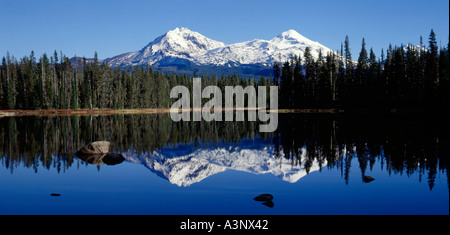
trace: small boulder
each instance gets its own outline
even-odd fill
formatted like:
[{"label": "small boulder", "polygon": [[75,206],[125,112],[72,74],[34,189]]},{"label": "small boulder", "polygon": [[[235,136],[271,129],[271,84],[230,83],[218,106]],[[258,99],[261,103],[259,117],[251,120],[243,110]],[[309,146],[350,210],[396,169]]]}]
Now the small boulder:
[{"label": "small boulder", "polygon": [[79,151],[81,154],[90,155],[94,155],[105,154],[109,153],[110,143],[111,142],[105,141],[97,141],[89,144],[80,149]]},{"label": "small boulder", "polygon": [[271,201],[273,198],[274,197],[270,194],[262,194],[258,196],[253,199],[253,200],[258,201],[265,201],[263,202]]}]

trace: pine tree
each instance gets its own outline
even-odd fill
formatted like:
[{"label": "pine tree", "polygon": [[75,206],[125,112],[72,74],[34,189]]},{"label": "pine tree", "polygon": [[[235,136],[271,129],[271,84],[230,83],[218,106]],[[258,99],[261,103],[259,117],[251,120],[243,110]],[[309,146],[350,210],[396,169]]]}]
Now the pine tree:
[{"label": "pine tree", "polygon": [[[304,105],[304,96],[305,92],[304,87],[305,83],[304,82],[304,78],[302,68],[301,56],[299,55],[296,59],[294,67],[294,81],[293,88],[295,92],[294,103],[293,107],[298,108],[302,108]],[[270,84],[270,80],[268,83]]]},{"label": "pine tree", "polygon": [[369,54],[369,66],[367,76],[368,81],[367,82],[367,89],[366,94],[368,97],[367,101],[367,105],[370,107],[379,108],[379,101],[380,97],[379,95],[381,88],[380,84],[379,83],[381,71],[381,62],[377,61],[376,55],[375,54],[372,48],[371,47]]},{"label": "pine tree", "polygon": [[[449,89],[450,81],[449,82],[450,78],[449,79],[450,74],[449,67],[450,67],[449,48],[447,43],[447,48],[441,48],[439,55],[439,87],[438,94],[439,104],[439,108],[444,109],[448,108],[449,106],[449,101],[448,96],[450,92],[450,87]],[[450,40],[449,38],[449,42],[450,44]]]},{"label": "pine tree", "polygon": [[48,72],[50,68],[48,67],[50,66],[48,58],[46,54],[44,52],[44,55],[40,58],[38,67],[40,76],[39,79],[40,82],[39,82],[41,86],[40,89],[42,95],[41,106],[44,109],[48,109],[49,107],[49,96],[47,95],[46,82],[47,78],[48,80]]},{"label": "pine tree", "polygon": [[343,48],[343,44],[341,42],[341,47],[340,52],[337,57],[338,69],[336,83],[336,101],[338,105],[335,107],[340,108],[342,108],[344,104],[345,98],[346,93],[347,95],[346,88],[346,82],[345,65]]},{"label": "pine tree", "polygon": [[16,89],[16,83],[14,74],[16,74],[16,72],[14,68],[12,59],[10,56],[9,52],[7,52],[6,59],[4,60],[4,64],[3,68],[6,70],[4,74],[5,74],[5,79],[6,83],[5,90],[5,97],[6,107],[9,109],[13,109],[17,108],[16,101],[17,92]]},{"label": "pine tree", "polygon": [[335,108],[336,104],[337,94],[337,83],[339,68],[338,61],[336,53],[332,52],[328,52],[330,53],[327,56],[328,77],[329,79],[329,99],[330,99],[328,108]]},{"label": "pine tree", "polygon": [[279,81],[281,76],[281,68],[279,63],[278,62],[274,62],[273,74],[274,78],[274,83],[277,87],[279,85]]},{"label": "pine tree", "polygon": [[5,100],[6,88],[6,78],[5,74],[6,66],[6,58],[4,57],[2,57],[2,62],[0,66],[0,109],[5,109],[3,108],[7,107]]},{"label": "pine tree", "polygon": [[70,109],[76,109],[80,108],[78,106],[79,102],[78,101],[78,88],[79,90],[77,83],[77,72],[75,69],[73,72],[72,86],[71,101],[70,105]]},{"label": "pine tree", "polygon": [[345,102],[345,106],[351,107],[352,106],[354,101],[351,97],[353,93],[354,87],[353,72],[354,68],[353,67],[353,63],[350,48],[350,44],[348,34],[345,39],[344,46],[345,66],[345,72],[346,70],[345,78],[346,90],[345,99],[344,104]]},{"label": "pine tree", "polygon": [[367,79],[368,61],[368,55],[367,51],[365,47],[366,43],[364,37],[362,40],[362,47],[358,59],[355,76],[355,83],[353,89],[352,95],[355,102],[357,102],[357,107],[359,108],[363,108],[367,103],[367,95],[369,91],[368,90],[367,83],[368,77]]},{"label": "pine tree", "polygon": [[438,56],[438,49],[435,32],[431,30],[429,38],[429,44],[427,54],[425,82],[425,95],[426,103],[430,106],[435,106],[437,99],[436,95],[437,89],[439,85]]},{"label": "pine tree", "polygon": [[304,88],[305,94],[305,104],[310,106],[309,109],[314,102],[315,98],[315,88],[314,86],[316,74],[315,73],[316,71],[315,66],[315,62],[311,54],[310,49],[309,47],[306,47],[304,52],[304,56],[305,64],[304,63],[305,69],[305,90]]},{"label": "pine tree", "polygon": [[282,73],[281,71],[280,91],[281,96],[280,97],[280,107],[285,108],[292,108],[291,105],[291,94],[290,94],[292,89],[291,78],[291,66],[289,61],[287,61],[283,64]]},{"label": "pine tree", "polygon": [[345,39],[345,61],[346,73],[347,77],[351,77],[353,72],[353,65],[351,53],[350,48],[350,46],[348,34]]}]

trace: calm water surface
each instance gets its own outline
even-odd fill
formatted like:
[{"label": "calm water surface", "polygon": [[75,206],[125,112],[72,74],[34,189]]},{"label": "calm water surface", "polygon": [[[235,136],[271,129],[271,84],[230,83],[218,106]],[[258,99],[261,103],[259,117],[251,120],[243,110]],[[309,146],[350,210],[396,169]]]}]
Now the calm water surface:
[{"label": "calm water surface", "polygon": [[[132,115],[65,117],[34,117],[0,118],[0,214],[149,214],[153,215],[204,214],[246,215],[359,214],[449,214],[448,145],[448,125],[444,118],[412,115],[369,116],[365,115],[330,115],[280,114],[279,127],[276,133],[262,134],[258,132],[258,122],[189,122],[173,123],[167,114],[152,115]],[[101,158],[88,160],[78,158],[74,153],[88,143],[99,140],[111,141],[111,152],[123,154],[125,161],[114,165],[105,164]],[[254,201],[253,197],[264,193],[272,194],[274,198],[269,205]],[[365,182],[365,175],[374,178],[372,182]]]}]

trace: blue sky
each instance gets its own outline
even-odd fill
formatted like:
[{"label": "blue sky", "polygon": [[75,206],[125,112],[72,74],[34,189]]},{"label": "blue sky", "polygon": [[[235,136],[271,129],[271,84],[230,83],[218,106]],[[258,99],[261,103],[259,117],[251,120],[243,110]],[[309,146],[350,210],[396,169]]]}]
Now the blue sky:
[{"label": "blue sky", "polygon": [[257,38],[268,40],[289,29],[293,29],[303,35],[332,49],[339,49],[347,34],[349,35],[352,53],[355,58],[359,54],[362,37],[366,39],[367,47],[372,47],[378,57],[382,48],[387,48],[390,43],[397,45],[410,43],[418,44],[421,35],[426,43],[432,27],[437,35],[438,44],[447,45],[449,37],[449,0],[381,0],[375,1],[357,0],[317,0],[313,1],[287,0],[256,1],[244,0],[219,0],[215,1],[197,0],[188,1],[182,0],[167,0],[151,1],[129,0],[125,1],[113,0],[108,1],[98,0],[57,1],[53,0],[0,0],[0,56],[5,56],[7,51],[19,58],[30,53],[33,49],[38,57],[43,53],[52,54],[54,50],[61,51],[70,58],[75,55],[90,57],[97,51],[100,59],[131,51],[137,51],[162,34],[177,27],[186,27],[210,38],[228,43],[240,42]]}]

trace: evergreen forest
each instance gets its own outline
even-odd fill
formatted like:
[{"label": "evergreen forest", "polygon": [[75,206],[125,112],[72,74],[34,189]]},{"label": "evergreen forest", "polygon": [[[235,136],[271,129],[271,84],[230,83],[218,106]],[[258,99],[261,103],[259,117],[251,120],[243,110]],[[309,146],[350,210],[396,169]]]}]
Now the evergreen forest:
[{"label": "evergreen forest", "polygon": [[[216,85],[224,91],[224,86],[269,86],[274,85],[279,87],[279,107],[286,109],[331,109],[354,110],[373,110],[386,111],[394,109],[410,109],[445,110],[449,104],[449,47],[438,46],[435,33],[432,29],[426,44],[422,39],[419,46],[407,45],[394,46],[390,45],[378,58],[372,49],[368,49],[363,37],[360,51],[357,56],[352,56],[349,39],[347,36],[339,51],[327,54],[319,53],[317,60],[311,56],[310,49],[307,47],[303,56],[295,55],[283,63],[274,63],[273,74],[268,77],[243,78],[238,74],[201,74],[203,88],[209,85]],[[44,54],[37,59],[33,51],[29,55],[19,59],[9,54],[3,56],[0,66],[0,109],[7,110],[19,109],[24,110],[55,109],[94,109],[109,108],[114,109],[169,108],[173,102],[169,96],[171,88],[178,85],[184,85],[192,91],[192,76],[155,70],[151,66],[119,68],[100,63],[96,52],[93,59],[79,58],[75,57],[70,59],[61,52],[50,55]]]}]

